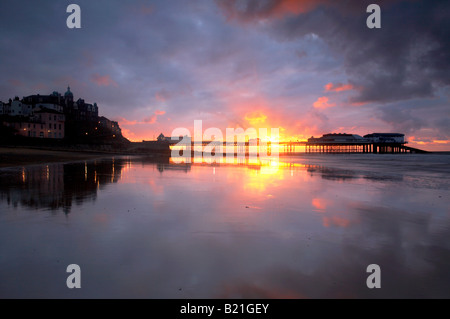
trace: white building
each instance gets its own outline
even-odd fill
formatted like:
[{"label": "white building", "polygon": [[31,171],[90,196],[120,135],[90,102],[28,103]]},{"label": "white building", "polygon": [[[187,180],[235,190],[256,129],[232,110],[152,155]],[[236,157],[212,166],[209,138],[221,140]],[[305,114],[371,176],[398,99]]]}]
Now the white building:
[{"label": "white building", "polygon": [[317,138],[312,137],[308,139],[309,144],[310,143],[337,143],[335,144],[344,143],[364,143],[368,142],[368,140],[356,134],[338,133],[332,133],[330,134],[325,134],[321,137]]},{"label": "white building", "polygon": [[405,143],[404,136],[404,134],[396,133],[371,133],[373,134],[368,134],[363,137],[367,139],[371,142],[374,143]]},{"label": "white building", "polygon": [[12,101],[11,102],[10,111],[9,115],[12,116],[17,116],[22,115],[22,103],[18,100],[14,100]]},{"label": "white building", "polygon": [[23,103],[17,98],[12,101],[11,102],[10,110],[9,115],[12,116],[27,116],[31,114],[32,113],[32,109],[31,105],[28,105]]}]

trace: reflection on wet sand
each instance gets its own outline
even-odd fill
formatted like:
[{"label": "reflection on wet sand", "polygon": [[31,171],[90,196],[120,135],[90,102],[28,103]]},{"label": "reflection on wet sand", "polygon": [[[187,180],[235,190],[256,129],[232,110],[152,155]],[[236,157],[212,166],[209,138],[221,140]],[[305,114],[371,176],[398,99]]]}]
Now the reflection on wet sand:
[{"label": "reflection on wet sand", "polygon": [[[449,297],[450,233],[450,192],[447,181],[450,174],[439,165],[439,174],[433,163],[449,162],[449,158],[417,158],[415,167],[409,158],[408,169],[402,169],[396,158],[384,157],[387,163],[366,164],[363,158],[350,157],[349,162],[343,157],[311,158],[293,157],[268,160],[208,163],[208,159],[188,164],[175,162],[168,158],[116,158],[107,160],[25,167],[21,169],[2,170],[0,176],[0,246],[2,271],[5,275],[0,283],[0,297],[64,297],[205,298],[319,298],[358,297],[362,298]],[[60,267],[75,262],[82,266],[85,286],[80,291],[70,292],[59,281],[65,282],[65,269]],[[372,290],[366,287],[366,266],[373,263],[380,265],[382,272],[382,289]],[[58,209],[71,214],[48,214],[49,209],[53,212]]]},{"label": "reflection on wet sand", "polygon": [[110,183],[115,183],[120,179],[122,170],[124,166],[129,165],[129,160],[119,159],[111,159],[113,160],[81,162],[66,164],[55,163],[41,166],[36,165],[24,167],[20,169],[5,169],[0,176],[0,199],[17,208],[19,204],[37,209],[42,208],[46,208],[54,210],[63,208],[65,213],[69,213],[74,202],[80,204],[88,200],[95,200],[98,190]]}]

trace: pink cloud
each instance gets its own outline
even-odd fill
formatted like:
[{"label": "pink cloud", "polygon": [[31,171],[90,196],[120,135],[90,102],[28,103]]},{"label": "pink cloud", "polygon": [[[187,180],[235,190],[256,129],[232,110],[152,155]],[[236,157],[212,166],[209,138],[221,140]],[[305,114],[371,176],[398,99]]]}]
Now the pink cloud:
[{"label": "pink cloud", "polygon": [[143,122],[148,124],[152,124],[156,123],[157,119],[158,116],[163,115],[167,112],[160,110],[156,110],[153,115],[144,119]]},{"label": "pink cloud", "polygon": [[156,116],[155,114],[151,116],[146,118],[142,121],[144,121],[144,123],[153,124],[155,123],[157,119],[157,114]]},{"label": "pink cloud", "polygon": [[349,84],[344,84],[340,83],[334,84],[330,82],[331,83],[326,84],[325,87],[324,87],[327,92],[339,92],[346,91],[354,89],[353,85]]},{"label": "pink cloud", "polygon": [[93,74],[91,80],[93,82],[99,86],[112,86],[116,87],[119,85],[108,75],[106,75],[102,76],[96,73],[97,74]]},{"label": "pink cloud", "polygon": [[135,125],[139,123],[136,120],[132,121],[125,119],[127,118],[119,117],[121,118],[112,119],[114,120],[120,123],[118,124],[121,125]]},{"label": "pink cloud", "polygon": [[337,104],[333,103],[328,103],[329,100],[327,96],[326,98],[325,96],[323,97],[319,97],[317,101],[313,103],[314,108],[319,109],[324,109],[328,108],[333,107]]}]

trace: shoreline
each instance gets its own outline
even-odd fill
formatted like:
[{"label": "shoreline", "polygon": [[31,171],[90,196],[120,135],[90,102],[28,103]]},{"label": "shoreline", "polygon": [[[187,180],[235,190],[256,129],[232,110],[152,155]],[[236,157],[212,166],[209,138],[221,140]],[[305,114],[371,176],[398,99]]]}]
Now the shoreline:
[{"label": "shoreline", "polygon": [[39,164],[65,162],[83,160],[89,160],[114,156],[125,156],[128,154],[102,152],[85,150],[73,150],[44,148],[22,147],[16,147],[0,146],[0,168],[5,168],[22,166]]},{"label": "shoreline", "polygon": [[[105,158],[115,156],[140,156],[151,157],[170,156],[170,154],[161,154],[157,152],[153,153],[138,153],[123,151],[107,151],[84,149],[63,148],[55,147],[9,146],[4,145],[0,147],[0,168],[4,168],[60,162],[65,162],[96,159],[101,158]],[[310,157],[312,155],[323,155],[319,153],[290,153],[278,155],[283,158],[302,156]],[[430,154],[441,155],[450,155],[450,152],[434,152]],[[333,155],[350,155],[345,153],[327,154],[328,156]],[[409,154],[402,154],[404,156],[408,158]]]}]

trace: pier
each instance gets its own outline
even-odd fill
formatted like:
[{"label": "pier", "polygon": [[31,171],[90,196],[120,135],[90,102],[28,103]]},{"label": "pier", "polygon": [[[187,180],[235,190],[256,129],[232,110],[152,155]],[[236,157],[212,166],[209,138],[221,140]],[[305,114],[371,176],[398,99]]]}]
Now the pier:
[{"label": "pier", "polygon": [[[284,155],[288,155],[302,153],[310,154],[357,153],[388,154],[415,153],[430,153],[423,150],[407,146],[408,142],[404,140],[404,134],[396,133],[376,133],[368,134],[363,137],[355,134],[339,133],[330,133],[318,138],[311,137],[306,141],[297,141],[263,142],[258,139],[245,142],[205,141],[192,141],[184,145],[180,151],[190,147],[191,152],[229,153],[240,154],[246,154],[261,153],[269,155],[274,151]],[[172,149],[179,141],[173,141],[160,135],[165,139],[153,142],[159,145],[165,144]]]},{"label": "pier", "polygon": [[287,141],[276,143],[271,143],[254,145],[250,143],[234,143],[228,144],[224,142],[218,142],[204,141],[200,143],[191,143],[191,150],[193,151],[201,149],[204,150],[204,147],[208,145],[212,148],[212,152],[221,152],[227,148],[227,147],[234,146],[234,153],[247,154],[264,149],[265,153],[270,155],[272,150],[275,145],[278,145],[278,150],[279,154],[312,153],[322,154],[345,153],[366,153],[381,154],[418,153],[428,153],[430,152],[407,146],[403,143],[317,143],[293,141]]},{"label": "pier", "polygon": [[[426,151],[404,145],[406,143],[313,143],[305,142],[305,152],[308,153],[372,153],[376,154],[378,153],[382,154],[391,153],[429,153]],[[286,149],[287,154],[292,151],[292,147],[289,142]]]}]

